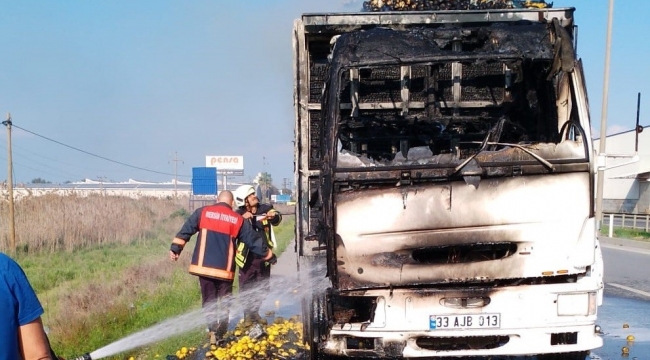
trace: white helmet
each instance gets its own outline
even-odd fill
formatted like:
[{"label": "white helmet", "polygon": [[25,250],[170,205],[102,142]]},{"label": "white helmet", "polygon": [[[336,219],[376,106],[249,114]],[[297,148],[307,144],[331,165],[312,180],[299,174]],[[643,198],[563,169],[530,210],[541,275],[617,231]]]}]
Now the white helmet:
[{"label": "white helmet", "polygon": [[246,205],[246,198],[252,194],[255,194],[255,190],[253,186],[249,185],[243,185],[239,187],[234,191],[234,193],[235,205],[238,207],[242,207]]}]

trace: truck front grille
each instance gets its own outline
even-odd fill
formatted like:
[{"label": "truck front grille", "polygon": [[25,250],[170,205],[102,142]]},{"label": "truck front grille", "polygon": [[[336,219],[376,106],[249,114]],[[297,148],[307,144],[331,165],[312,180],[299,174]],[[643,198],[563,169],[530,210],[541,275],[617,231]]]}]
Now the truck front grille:
[{"label": "truck front grille", "polygon": [[476,262],[495,260],[506,258],[516,253],[518,246],[514,243],[507,242],[505,243],[485,243],[461,245],[433,247],[429,247],[415,250],[412,253],[413,260],[425,264],[471,263]]},{"label": "truck front grille", "polygon": [[416,345],[423,349],[437,351],[454,351],[469,350],[492,349],[498,348],[506,345],[509,341],[509,336],[473,336],[471,337],[421,337],[416,339]]}]

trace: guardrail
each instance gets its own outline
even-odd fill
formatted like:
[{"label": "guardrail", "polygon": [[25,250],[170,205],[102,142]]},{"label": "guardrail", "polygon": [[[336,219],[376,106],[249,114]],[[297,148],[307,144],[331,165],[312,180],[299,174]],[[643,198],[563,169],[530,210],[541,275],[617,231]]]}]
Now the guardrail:
[{"label": "guardrail", "polygon": [[625,228],[638,230],[642,230],[646,232],[650,232],[650,214],[641,214],[619,213],[603,213],[603,217],[600,225],[607,225],[609,229],[609,237],[613,237],[613,228]]}]

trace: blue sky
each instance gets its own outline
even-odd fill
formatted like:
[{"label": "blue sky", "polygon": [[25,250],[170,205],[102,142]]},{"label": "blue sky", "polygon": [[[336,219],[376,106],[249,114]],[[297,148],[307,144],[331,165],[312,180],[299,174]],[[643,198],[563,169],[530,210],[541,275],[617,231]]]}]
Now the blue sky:
[{"label": "blue sky", "polygon": [[[347,0],[251,0],[221,1],[154,0],[127,1],[121,0],[14,1],[0,0],[0,113],[3,119],[9,111],[16,126],[58,142],[53,142],[13,127],[14,181],[27,182],[39,177],[56,183],[84,179],[171,181],[175,170],[173,159],[177,153],[179,180],[190,181],[192,167],[205,166],[205,155],[244,155],[246,182],[260,171],[268,171],[279,186],[285,177],[293,183],[293,91],[291,33],[294,19],[304,12],[330,12],[359,10],[363,1]],[[642,92],[641,124],[649,126],[650,84],[650,42],[643,38],[650,35],[647,3],[641,0],[619,0],[615,3],[608,117],[608,132],[613,133],[631,129],[635,124],[637,93]],[[608,0],[554,0],[554,7],[575,6],[579,33],[578,51],[584,62],[591,108],[592,126],[597,132],[600,127]],[[0,135],[0,182],[7,178],[7,131],[3,126]],[[132,166],[125,166],[86,154],[93,154]],[[71,146],[87,153],[68,148],[58,143]]]}]

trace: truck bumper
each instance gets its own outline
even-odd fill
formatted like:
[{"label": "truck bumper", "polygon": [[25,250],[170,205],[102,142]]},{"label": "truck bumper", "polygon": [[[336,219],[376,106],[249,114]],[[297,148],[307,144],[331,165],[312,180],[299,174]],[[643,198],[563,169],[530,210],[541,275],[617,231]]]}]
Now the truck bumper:
[{"label": "truck bumper", "polygon": [[[384,332],[370,334],[366,332],[348,332],[341,334],[337,331],[333,331],[332,335],[323,348],[323,352],[331,355],[361,357],[387,357],[424,358],[470,356],[514,356],[580,352],[598,348],[603,345],[603,340],[596,332],[593,325],[584,325],[571,327],[555,328],[550,333],[548,329],[514,329],[506,331],[494,331],[490,333],[472,334],[471,332],[459,334],[436,334],[434,337],[431,333],[423,332],[400,333]],[[576,344],[551,344],[557,339],[575,337]],[[349,348],[350,344],[358,343],[372,344],[372,348]],[[431,348],[424,348],[419,344],[424,338]],[[436,345],[447,349],[435,350]],[[473,345],[481,348],[471,349]]]},{"label": "truck bumper", "polygon": [[[422,358],[473,356],[518,356],[563,353],[584,352],[603,346],[603,341],[596,330],[597,302],[597,286],[591,280],[568,284],[530,285],[493,289],[485,296],[478,299],[485,299],[485,306],[470,308],[453,308],[454,300],[475,296],[477,292],[468,292],[457,289],[432,291],[412,290],[397,290],[387,293],[376,290],[367,292],[364,296],[377,296],[372,321],[363,323],[339,323],[333,325],[326,340],[320,344],[322,352],[332,355],[356,357],[371,356],[386,357]],[[477,327],[487,315],[497,320],[489,327]],[[440,318],[448,322],[449,326],[440,325]],[[468,322],[475,326],[463,326]]]}]

